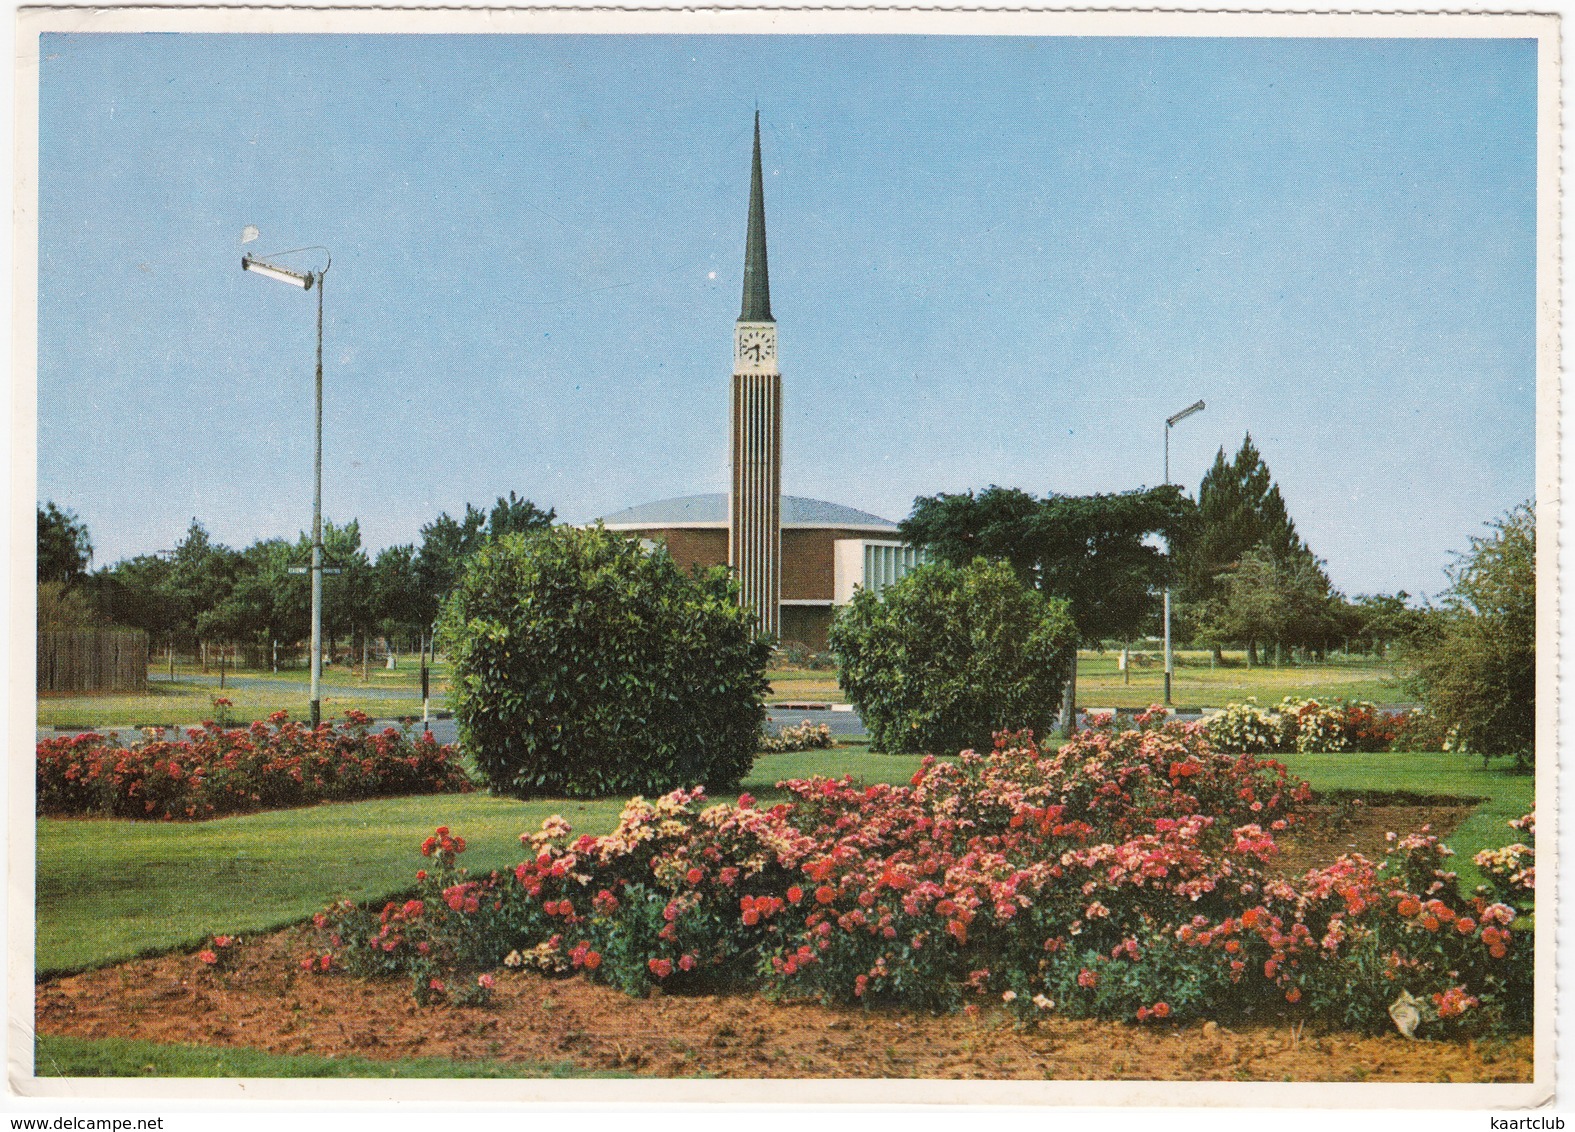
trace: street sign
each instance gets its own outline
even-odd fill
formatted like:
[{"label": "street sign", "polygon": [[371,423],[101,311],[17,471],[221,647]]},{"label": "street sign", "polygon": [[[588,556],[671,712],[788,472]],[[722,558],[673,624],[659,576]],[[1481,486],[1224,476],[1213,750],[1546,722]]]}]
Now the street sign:
[{"label": "street sign", "polygon": [[[287,568],[287,572],[291,574],[306,574],[310,572],[310,567],[304,566],[291,566]],[[339,575],[343,573],[342,568],[324,567],[321,572],[327,575]]]}]

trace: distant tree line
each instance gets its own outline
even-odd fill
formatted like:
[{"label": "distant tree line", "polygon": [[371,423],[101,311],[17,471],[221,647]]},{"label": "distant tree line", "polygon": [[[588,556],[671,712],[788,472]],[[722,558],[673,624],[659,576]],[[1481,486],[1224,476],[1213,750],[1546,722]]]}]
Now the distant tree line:
[{"label": "distant tree line", "polygon": [[[1245,649],[1248,665],[1282,662],[1294,649],[1318,658],[1334,646],[1382,654],[1392,644],[1438,638],[1440,618],[1458,604],[1446,593],[1444,608],[1419,607],[1405,591],[1348,598],[1332,585],[1323,561],[1302,540],[1263,457],[1248,434],[1233,458],[1220,449],[1193,499],[1177,485],[1097,495],[1036,495],[1008,486],[918,498],[900,536],[944,562],[963,567],[978,558],[1009,563],[1022,582],[1048,596],[1065,599],[1083,647],[1120,643],[1161,633],[1159,592],[1168,584],[1173,590],[1173,635],[1184,644]],[[309,637],[310,578],[297,570],[310,561],[310,536],[262,539],[239,551],[214,542],[197,518],[171,552],[140,555],[91,571],[93,548],[85,523],[50,502],[38,507],[39,626],[109,624],[146,629],[155,640],[189,648],[201,641],[236,643],[298,642]],[[324,634],[331,646],[370,637],[417,639],[429,633],[468,560],[489,540],[551,526],[556,514],[510,492],[487,510],[468,504],[459,518],[443,513],[420,529],[420,541],[366,553],[357,521],[324,524],[325,561],[339,573],[325,576]]]},{"label": "distant tree line", "polygon": [[[1269,470],[1249,434],[1232,459],[1221,448],[1193,500],[1176,486],[1083,496],[1051,494],[1041,498],[1014,487],[918,498],[901,536],[954,566],[979,558],[1006,561],[1031,588],[1066,600],[1085,648],[1160,633],[1159,593],[1168,582],[1174,597],[1173,631],[1180,642],[1245,649],[1249,665],[1280,661],[1294,648],[1319,656],[1333,645],[1379,652],[1420,632],[1425,615],[1404,592],[1347,598],[1332,586],[1323,563],[1301,539]],[[39,623],[43,625],[111,624],[146,629],[154,640],[190,648],[200,641],[258,644],[302,641],[309,635],[310,577],[297,571],[310,561],[310,536],[262,539],[239,551],[215,542],[197,518],[171,552],[139,555],[90,572],[93,550],[88,530],[78,517],[50,502],[38,508]],[[490,539],[549,526],[556,514],[510,492],[487,510],[468,504],[460,518],[443,513],[420,529],[420,542],[391,546],[371,557],[362,545],[358,521],[324,523],[325,563],[335,571],[324,578],[324,634],[331,647],[372,637],[416,639],[430,632],[465,563]]]},{"label": "distant tree line", "polygon": [[[49,503],[38,508],[39,627],[63,628],[107,624],[146,630],[153,641],[191,650],[203,642],[264,646],[300,642],[310,637],[310,581],[311,536],[260,539],[240,551],[215,542],[196,517],[171,552],[138,555],[90,572],[92,549],[86,527],[76,515]],[[511,533],[528,533],[551,525],[557,515],[511,493],[486,511],[468,504],[461,518],[443,513],[420,529],[420,542],[391,546],[371,556],[363,546],[358,520],[340,524],[324,519],[324,563],[331,571],[323,579],[323,635],[332,655],[341,643],[358,650],[365,639],[385,638],[414,642],[430,634],[444,599],[454,587],[467,561],[489,541]]]}]

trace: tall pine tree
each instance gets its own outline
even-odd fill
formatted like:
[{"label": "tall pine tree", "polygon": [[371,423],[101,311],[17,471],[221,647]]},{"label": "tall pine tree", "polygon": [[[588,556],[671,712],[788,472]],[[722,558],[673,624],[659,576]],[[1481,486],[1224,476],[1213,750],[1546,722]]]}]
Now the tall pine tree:
[{"label": "tall pine tree", "polygon": [[1196,510],[1174,547],[1185,601],[1202,602],[1220,595],[1221,576],[1237,567],[1247,552],[1258,547],[1271,558],[1285,563],[1308,553],[1293,525],[1279,490],[1249,433],[1233,459],[1227,460],[1223,447],[1201,482]]}]

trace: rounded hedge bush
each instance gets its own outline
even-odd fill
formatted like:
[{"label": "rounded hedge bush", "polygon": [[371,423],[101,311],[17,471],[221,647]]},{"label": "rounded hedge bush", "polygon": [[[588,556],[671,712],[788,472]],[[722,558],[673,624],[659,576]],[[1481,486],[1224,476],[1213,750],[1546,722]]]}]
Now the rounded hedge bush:
[{"label": "rounded hedge bush", "polygon": [[616,532],[565,527],[493,540],[472,559],[445,605],[439,633],[453,665],[452,698],[461,744],[494,792],[517,797],[657,793],[703,784],[716,790],[736,785],[752,764],[765,714],[763,700],[769,641],[757,638],[727,570],[684,573],[661,547],[650,551]]},{"label": "rounded hedge bush", "polygon": [[838,614],[830,632],[830,647],[839,659],[839,684],[862,716],[875,751],[949,753],[968,748],[988,749],[996,731],[1024,729],[1047,734],[1055,722],[1077,635],[1064,600],[1052,599],[1022,585],[1008,564],[979,559],[964,569],[928,563],[877,595],[862,590]]}]

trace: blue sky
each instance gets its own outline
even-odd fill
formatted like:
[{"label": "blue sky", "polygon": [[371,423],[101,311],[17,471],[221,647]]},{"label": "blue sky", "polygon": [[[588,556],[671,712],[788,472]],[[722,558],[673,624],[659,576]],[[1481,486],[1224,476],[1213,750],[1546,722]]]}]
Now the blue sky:
[{"label": "blue sky", "polygon": [[334,251],[326,295],[325,513],[360,520],[369,547],[412,541],[434,515],[515,491],[578,521],[651,499],[726,488],[726,395],[741,282],[752,108],[762,108],[772,292],[785,378],[785,490],[903,518],[916,495],[1004,484],[1039,492],[1117,491],[1162,480],[1162,419],[1200,397],[1210,406],[1173,432],[1172,477],[1193,489],[1216,451],[1253,433],[1301,531],[1345,592],[1439,592],[1450,553],[1534,489],[1536,45],[1530,41],[707,37],[337,37],[147,35],[47,35],[41,48],[39,492],[87,520],[100,563],[174,545],[194,515],[230,545],[302,530],[310,520],[313,297],[238,269],[243,225],[261,229],[257,253],[322,243]]}]

